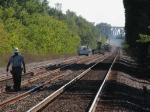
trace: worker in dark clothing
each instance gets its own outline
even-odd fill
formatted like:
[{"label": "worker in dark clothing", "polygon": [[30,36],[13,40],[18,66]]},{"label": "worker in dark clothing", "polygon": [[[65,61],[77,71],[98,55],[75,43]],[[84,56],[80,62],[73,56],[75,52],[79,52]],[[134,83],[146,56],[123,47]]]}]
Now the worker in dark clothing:
[{"label": "worker in dark clothing", "polygon": [[[12,69],[11,74],[12,72],[14,85],[13,87],[16,92],[20,90],[21,83],[21,79],[22,69],[24,72],[25,73],[26,73],[25,62],[24,61],[24,57],[23,56],[18,54],[19,51],[18,48],[15,48],[14,51],[14,55],[12,55],[9,59],[6,70],[8,72],[9,71],[9,67],[12,62]],[[22,67],[23,64],[23,68]]]},{"label": "worker in dark clothing", "polygon": [[92,55],[94,55],[94,53],[95,49],[92,49]]}]

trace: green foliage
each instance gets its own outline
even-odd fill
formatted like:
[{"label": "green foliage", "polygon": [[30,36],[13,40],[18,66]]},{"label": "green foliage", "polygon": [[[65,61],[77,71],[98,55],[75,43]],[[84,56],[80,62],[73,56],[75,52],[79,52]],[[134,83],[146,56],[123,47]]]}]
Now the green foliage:
[{"label": "green foliage", "polygon": [[106,36],[104,35],[101,36],[102,45],[104,45],[107,41]]},{"label": "green foliage", "polygon": [[49,14],[50,15],[54,17],[56,19],[63,21],[67,24],[69,29],[73,32],[77,34],[78,34],[79,38],[80,36],[81,41],[81,45],[86,45],[92,47],[96,45],[96,41],[99,39],[100,33],[98,28],[96,28],[94,24],[87,21],[82,17],[81,16],[77,16],[75,12],[72,12],[69,10],[66,11],[66,15],[62,14],[62,12],[55,9],[50,9]]},{"label": "green foliage", "polygon": [[140,38],[141,37],[138,41],[137,39],[137,42],[143,42],[141,43],[150,42],[150,36],[149,35],[139,34]]},{"label": "green foliage", "polygon": [[[141,43],[150,42],[150,36],[149,35],[139,34],[140,38],[141,37],[138,41],[137,39],[137,42],[143,42]],[[150,27],[150,26],[148,27],[149,29]]]},{"label": "green foliage", "polygon": [[150,33],[149,29],[146,27],[150,25],[150,11],[149,13],[150,7],[150,1],[146,0],[123,0],[123,2],[125,9],[125,20],[126,18],[125,27],[125,40],[129,46],[129,48],[133,50],[133,52],[136,52],[136,59],[137,57],[140,63],[145,63],[143,62],[147,61],[147,56],[149,55],[148,50],[148,49],[150,45],[149,37]]},{"label": "green foliage", "polygon": [[129,46],[126,42],[123,47],[123,48],[126,52],[129,48]]},{"label": "green foliage", "polygon": [[111,31],[110,26],[111,28],[111,25],[106,23],[100,23],[95,26],[99,29],[99,30],[101,34],[106,36],[107,40],[108,38],[108,37]]},{"label": "green foliage", "polygon": [[0,47],[1,51],[0,49],[0,54],[4,54],[5,52],[9,50],[9,45],[7,44],[8,40],[7,36],[8,36],[7,32],[4,30],[4,26],[0,21],[0,41],[1,39],[0,43]]},{"label": "green foliage", "polygon": [[[0,39],[3,40],[0,42],[0,46],[1,50],[0,53],[4,53],[11,52],[14,47],[18,47],[21,53],[22,52],[26,52],[32,54],[65,54],[76,53],[77,47],[77,46],[82,45],[86,45],[90,47],[92,47],[96,46],[98,40],[101,34],[99,30],[94,24],[94,23],[89,22],[81,16],[77,16],[76,13],[70,11],[68,10],[65,15],[60,11],[55,9],[48,6],[48,2],[47,0],[43,0],[43,2],[40,1],[42,0],[8,0],[7,2],[5,1],[0,1],[0,21],[1,25],[0,30],[1,31],[3,35],[0,35]],[[105,41],[106,36],[102,35],[103,41]]]}]

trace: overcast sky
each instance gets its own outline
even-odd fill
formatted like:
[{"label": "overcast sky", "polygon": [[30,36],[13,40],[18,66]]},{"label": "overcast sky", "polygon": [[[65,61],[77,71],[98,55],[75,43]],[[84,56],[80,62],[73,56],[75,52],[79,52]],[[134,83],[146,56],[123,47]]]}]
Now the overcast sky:
[{"label": "overcast sky", "polygon": [[112,25],[110,26],[124,26],[125,24],[124,8],[122,0],[48,0],[51,7],[55,7],[55,4],[58,3],[62,3],[62,10],[64,14],[68,9],[71,11],[75,12],[78,16],[80,15],[88,21],[91,22],[100,23],[102,22],[107,23]]}]

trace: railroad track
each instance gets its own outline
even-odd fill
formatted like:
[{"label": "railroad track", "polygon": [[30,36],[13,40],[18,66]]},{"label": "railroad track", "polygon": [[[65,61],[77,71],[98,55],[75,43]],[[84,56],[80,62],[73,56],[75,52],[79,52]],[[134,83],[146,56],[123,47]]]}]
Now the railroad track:
[{"label": "railroad track", "polygon": [[[30,83],[39,79],[45,77],[49,74],[55,73],[59,71],[61,67],[62,68],[66,66],[70,66],[69,65],[77,63],[81,63],[83,62],[99,56],[100,55],[95,55],[95,56],[83,57],[80,58],[67,60],[60,63],[47,66],[40,68],[39,67],[33,70],[34,71],[29,71],[26,73],[22,75],[22,80],[23,80],[21,85],[23,86],[27,84],[28,83]],[[9,89],[12,88],[13,85],[10,84],[13,84],[12,76],[11,76],[9,77],[8,77],[7,81],[7,85],[10,85],[6,87],[6,78],[0,81],[0,87],[1,85],[0,92],[1,93],[5,92]],[[46,73],[42,75],[41,75],[42,73]]]},{"label": "railroad track", "polygon": [[[118,62],[120,54],[120,50],[118,50],[118,54],[115,58],[110,68],[109,69],[109,70],[102,85],[104,86],[101,86],[95,97],[91,107],[90,106],[89,112],[95,112],[108,111],[112,111],[113,109],[114,100],[116,87],[116,83],[118,72],[118,67],[116,63]],[[114,69],[115,67],[115,71]]]},{"label": "railroad track", "polygon": [[[85,57],[80,57],[79,56],[69,59],[63,60],[59,60],[54,62],[52,61],[53,62],[48,62],[45,64],[41,63],[43,62],[38,62],[42,64],[38,65],[34,65],[34,67],[28,67],[27,66],[26,64],[26,68],[29,68],[27,69],[27,73],[23,74],[22,73],[22,77],[24,75],[33,74],[31,75],[36,75],[37,73],[41,73],[39,72],[46,69],[44,68],[56,66],[60,64],[62,64],[66,62],[68,62],[79,59],[81,58],[81,59]],[[7,74],[0,74],[0,82],[4,80],[6,80],[6,76]],[[8,80],[10,78],[12,78],[12,76],[9,72],[8,74]]]},{"label": "railroad track", "polygon": [[[94,64],[101,60],[105,57],[106,59],[106,55],[103,57],[100,56],[100,60],[95,58],[93,62],[90,60],[85,63],[77,63],[62,69],[57,75],[50,78],[46,77],[48,81],[41,81],[47,83],[47,85],[41,84],[36,87],[40,87],[40,89],[32,88],[34,91],[29,94],[29,95],[22,99],[14,101],[13,100],[11,104],[7,104],[0,109],[0,111],[5,112],[16,112],[26,112],[26,111],[30,112],[35,107],[45,100],[65,85],[71,81],[71,80],[76,78],[75,82],[70,83],[70,87],[68,84],[68,87],[64,88],[65,91],[61,92],[58,96],[53,96],[55,97],[51,99],[53,100],[47,101],[44,105],[44,102],[42,108],[37,109],[38,112],[40,111],[44,112],[59,111],[87,111],[92,112],[94,111],[99,112],[108,111],[106,112],[115,111],[142,111],[148,112],[149,110],[149,104],[148,106],[149,99],[149,95],[147,94],[142,94],[145,92],[140,89],[141,85],[139,87],[136,91],[135,87],[137,82],[138,81],[142,84],[141,80],[139,80],[130,76],[126,75],[125,74],[125,73],[121,71],[125,69],[128,70],[128,67],[123,65],[128,63],[125,62],[127,58],[122,58],[122,56],[118,57],[121,59],[116,58],[116,62],[112,65],[107,59],[99,64],[98,63],[96,68],[92,68],[91,71],[87,72],[87,76],[85,73],[85,76],[81,76],[81,78],[77,79],[78,74],[82,74],[84,70],[88,67],[94,66],[91,64]],[[103,80],[101,79],[96,79],[100,77],[100,73],[102,77],[102,74],[102,73],[109,74],[109,75],[106,79],[105,83],[103,87],[97,85],[99,84],[99,85],[103,84]],[[114,65],[113,66],[109,68],[112,68],[110,72],[106,72],[107,68],[105,68],[109,66]],[[142,79],[143,85],[147,84],[148,85],[149,84],[146,80],[145,83]],[[99,73],[98,77],[95,72]],[[128,62],[130,65],[130,60]],[[117,77],[117,81],[116,83],[116,79]],[[16,93],[17,97],[18,93]],[[90,76],[91,74],[92,78]],[[55,79],[57,80],[52,80]],[[83,89],[82,87],[83,84]],[[100,91],[102,92],[97,92]]]},{"label": "railroad track", "polygon": [[[83,62],[83,60],[85,61],[88,61],[88,60],[96,58],[99,57],[99,55],[96,55],[90,58],[88,58],[86,59],[84,58],[84,59],[81,59],[81,61],[78,59],[77,63],[82,63]],[[12,98],[13,101],[4,101],[0,104],[1,105],[1,109],[4,105],[7,105],[7,103],[6,102],[10,103],[9,102],[14,102],[14,100],[15,98]],[[33,91],[32,92],[34,92],[35,91],[35,89],[32,89]],[[21,95],[18,96],[21,99],[21,97],[20,97]],[[27,93],[31,93],[31,92],[27,92]],[[60,75],[61,77],[63,77],[63,75],[62,76]],[[43,87],[43,86],[40,86],[40,87]],[[28,90],[31,91],[31,90]],[[23,94],[25,94],[23,93]],[[52,82],[52,81],[51,81]],[[37,90],[37,89],[36,89]],[[28,94],[27,94],[28,95]],[[24,96],[24,95],[23,95]],[[11,99],[10,99],[11,100]]]},{"label": "railroad track", "polygon": [[[79,75],[68,83],[63,86],[52,94],[36,105],[27,111],[27,112],[46,111],[91,111],[95,110],[99,97],[98,97],[101,93],[105,85],[106,80],[114,63],[116,59],[116,54],[114,54],[108,58],[104,60],[104,58],[100,60],[95,64]],[[105,60],[102,62],[100,61]]]}]

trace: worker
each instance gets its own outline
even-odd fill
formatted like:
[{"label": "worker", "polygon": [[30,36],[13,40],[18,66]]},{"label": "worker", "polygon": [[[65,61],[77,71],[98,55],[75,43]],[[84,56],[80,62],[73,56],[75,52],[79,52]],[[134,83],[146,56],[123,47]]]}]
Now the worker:
[{"label": "worker", "polygon": [[92,55],[94,55],[95,51],[95,49],[92,49]]},{"label": "worker", "polygon": [[[20,86],[21,88],[21,75],[23,70],[25,74],[26,72],[25,64],[24,57],[23,56],[19,54],[19,49],[18,48],[14,48],[14,55],[12,55],[9,59],[6,70],[8,72],[9,71],[9,67],[12,62],[12,68],[11,72],[13,77],[13,81],[14,83],[13,88],[15,92],[20,91],[21,90]],[[22,67],[23,64],[23,69]]]}]

